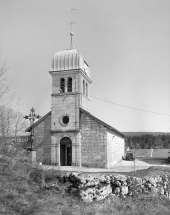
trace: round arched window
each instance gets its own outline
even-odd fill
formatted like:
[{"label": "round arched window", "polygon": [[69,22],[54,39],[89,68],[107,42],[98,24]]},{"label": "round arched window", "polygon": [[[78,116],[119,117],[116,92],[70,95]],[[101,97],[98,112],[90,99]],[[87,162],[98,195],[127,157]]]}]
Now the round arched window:
[{"label": "round arched window", "polygon": [[62,122],[65,126],[66,125],[69,123],[69,117],[67,116],[63,116],[62,118]]}]

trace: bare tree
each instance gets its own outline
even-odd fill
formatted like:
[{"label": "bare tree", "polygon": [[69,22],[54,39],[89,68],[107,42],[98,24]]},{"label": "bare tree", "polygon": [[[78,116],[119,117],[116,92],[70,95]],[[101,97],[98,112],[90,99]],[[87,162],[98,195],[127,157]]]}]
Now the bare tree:
[{"label": "bare tree", "polygon": [[[13,98],[14,100],[14,94],[12,94],[10,88],[10,84],[8,84],[7,77],[7,65],[5,60],[4,62],[0,62],[0,173],[5,168],[9,169],[13,176],[19,177],[23,175],[29,175],[28,172],[30,169],[30,160],[27,155],[28,155],[27,151],[24,149],[23,144],[23,139],[25,143],[26,141],[27,143],[28,138],[22,138],[22,136],[24,132],[26,127],[26,123],[20,111],[17,111],[12,108]],[[1,54],[0,57],[1,59]]]}]

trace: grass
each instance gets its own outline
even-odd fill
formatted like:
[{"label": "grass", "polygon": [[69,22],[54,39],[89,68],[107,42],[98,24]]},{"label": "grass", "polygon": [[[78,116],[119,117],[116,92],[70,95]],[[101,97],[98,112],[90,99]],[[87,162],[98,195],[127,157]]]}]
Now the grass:
[{"label": "grass", "polygon": [[44,197],[41,200],[41,211],[36,213],[36,215],[52,215],[56,214],[60,215],[101,215],[106,214],[111,215],[109,214],[120,215],[140,215],[144,214],[151,215],[156,214],[161,215],[169,215],[170,207],[170,200],[163,197],[144,196],[144,195],[134,199],[120,199],[114,196],[110,196],[103,200],[104,201],[89,203],[84,203],[77,199],[77,198],[66,195],[62,195],[59,193],[54,195],[53,193],[49,194],[48,192],[43,194]]},{"label": "grass", "polygon": [[[29,181],[25,178],[19,177],[15,177],[11,174],[0,174],[0,214],[9,215],[80,215],[101,215],[105,214],[124,215],[169,215],[170,213],[170,200],[163,196],[140,195],[133,198],[129,198],[121,199],[113,195],[110,196],[103,200],[99,202],[87,203],[82,202],[78,197],[72,196],[65,192],[66,185],[58,182],[59,189],[53,190],[47,190],[41,189],[41,180],[42,170],[37,170],[35,169],[31,172]],[[148,169],[136,171],[136,176],[141,177],[148,175],[169,174],[170,172],[168,168],[162,167],[152,167]],[[46,182],[57,180],[56,178],[64,172],[58,172],[58,171],[51,170],[44,173]],[[134,174],[132,173],[125,173],[128,174]]]}]

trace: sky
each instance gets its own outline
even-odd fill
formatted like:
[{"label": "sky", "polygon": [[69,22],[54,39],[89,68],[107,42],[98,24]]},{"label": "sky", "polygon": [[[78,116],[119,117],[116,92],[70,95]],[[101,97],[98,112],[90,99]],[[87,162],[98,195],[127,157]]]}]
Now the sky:
[{"label": "sky", "polygon": [[[83,56],[85,60],[90,66],[92,83],[90,91],[91,96],[124,106],[121,106],[102,101],[97,99],[91,98],[91,113],[95,116],[119,130],[123,132],[133,131],[164,132],[170,132],[170,23],[170,0],[51,0],[0,0],[0,43],[2,55],[0,61],[6,59],[9,70],[7,74],[8,80],[11,84],[11,91],[15,92],[15,101],[19,101],[17,108],[25,115],[29,114],[31,107],[35,108],[36,113],[42,116],[51,110],[51,102],[52,82],[50,74],[52,57],[57,52],[70,48],[70,24],[71,20],[76,22],[73,26],[73,30],[75,35],[73,39],[74,46]],[[156,114],[123,107],[126,106],[158,113],[167,114],[167,115]],[[76,9],[72,12],[68,11],[71,7]]]}]

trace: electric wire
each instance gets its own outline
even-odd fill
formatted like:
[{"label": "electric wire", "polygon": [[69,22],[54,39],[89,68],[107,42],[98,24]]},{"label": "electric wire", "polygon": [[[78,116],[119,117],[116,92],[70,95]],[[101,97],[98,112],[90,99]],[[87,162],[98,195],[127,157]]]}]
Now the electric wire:
[{"label": "electric wire", "polygon": [[94,97],[95,96],[88,96],[90,97],[101,101],[109,103],[114,105],[121,106],[122,107],[131,109],[144,112],[155,114],[159,115],[168,116],[170,117],[170,114],[161,113],[147,110],[145,110],[137,108],[124,105],[109,101]]}]

